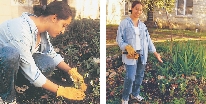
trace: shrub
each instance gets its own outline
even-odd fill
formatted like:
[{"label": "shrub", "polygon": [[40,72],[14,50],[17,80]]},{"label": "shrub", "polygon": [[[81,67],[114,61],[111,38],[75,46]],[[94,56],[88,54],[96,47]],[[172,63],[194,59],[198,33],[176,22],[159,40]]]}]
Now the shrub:
[{"label": "shrub", "polygon": [[86,95],[88,95],[91,97],[85,99],[90,100],[86,102],[94,101],[94,99],[99,100],[100,87],[99,83],[100,67],[99,63],[100,53],[100,21],[98,20],[86,19],[82,19],[80,20],[74,20],[69,26],[64,34],[59,36],[55,39],[51,39],[51,41],[54,47],[58,47],[60,51],[58,52],[64,57],[64,61],[70,65],[72,67],[78,67],[78,72],[82,75],[83,75],[85,79],[85,83],[88,84],[88,89],[86,93]]}]

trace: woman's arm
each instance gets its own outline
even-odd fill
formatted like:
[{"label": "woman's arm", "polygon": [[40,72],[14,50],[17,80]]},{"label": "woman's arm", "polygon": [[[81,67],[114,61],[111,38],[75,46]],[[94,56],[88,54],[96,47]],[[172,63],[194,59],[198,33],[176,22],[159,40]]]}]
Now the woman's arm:
[{"label": "woman's arm", "polygon": [[47,90],[52,91],[50,92],[56,93],[58,89],[58,85],[54,83],[47,79],[46,82],[42,87]]},{"label": "woman's arm", "polygon": [[149,52],[153,53],[156,52],[156,49],[152,41],[149,33],[147,27],[145,31],[146,33],[146,35],[148,39],[147,38],[148,42],[148,45],[149,47],[148,46]]},{"label": "woman's arm", "polygon": [[158,60],[159,62],[163,63],[163,62],[159,53],[156,52],[156,49],[151,39],[147,28],[146,29],[145,33],[146,31],[146,35],[148,39],[148,47],[149,45],[148,49],[149,47],[149,52],[152,52]]},{"label": "woman's arm", "polygon": [[125,25],[125,21],[122,21],[119,26],[117,31],[116,42],[117,42],[119,47],[120,47],[121,50],[125,50],[125,46],[129,45],[128,44],[124,42],[123,37],[123,33],[124,35],[123,31],[124,27],[123,26]]},{"label": "woman's arm", "polygon": [[75,80],[83,80],[83,77],[77,72],[77,68],[72,68],[67,64],[66,64],[60,54],[58,54],[55,52],[53,47],[50,41],[50,39],[48,34],[47,32],[44,34],[42,34],[41,39],[42,39],[41,42],[41,52],[44,53],[45,53],[52,58],[53,58],[55,65],[56,66],[60,69],[64,71],[70,75]]},{"label": "woman's arm", "polygon": [[72,69],[71,68],[71,67],[63,61],[61,61],[57,66],[57,67],[66,72],[67,72]]}]

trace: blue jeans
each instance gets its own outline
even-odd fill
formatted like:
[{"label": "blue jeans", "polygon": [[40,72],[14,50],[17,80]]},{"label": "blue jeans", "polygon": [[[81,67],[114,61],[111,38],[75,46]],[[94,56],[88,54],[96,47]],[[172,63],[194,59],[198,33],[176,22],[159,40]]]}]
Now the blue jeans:
[{"label": "blue jeans", "polygon": [[[14,101],[16,96],[16,92],[14,88],[16,83],[18,72],[18,71],[22,71],[20,67],[19,68],[20,60],[20,54],[18,50],[14,48],[10,47],[0,47],[0,95],[1,99],[5,101],[6,102],[12,102]],[[48,56],[41,54],[33,54],[33,57],[35,62],[37,66],[42,72],[45,76],[47,76],[51,75],[51,74],[55,68],[53,59]]]},{"label": "blue jeans", "polygon": [[139,58],[136,62],[136,65],[125,65],[126,69],[126,73],[124,81],[123,91],[122,98],[123,100],[128,101],[129,99],[129,95],[132,94],[134,96],[138,96],[140,93],[140,86],[141,86],[144,75],[145,66],[147,65],[141,63],[141,61],[140,56]]}]

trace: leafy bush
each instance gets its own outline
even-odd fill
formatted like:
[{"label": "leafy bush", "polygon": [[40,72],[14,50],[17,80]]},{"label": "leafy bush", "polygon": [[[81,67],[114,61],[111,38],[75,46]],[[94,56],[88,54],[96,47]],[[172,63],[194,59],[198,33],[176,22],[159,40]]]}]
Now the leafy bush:
[{"label": "leafy bush", "polygon": [[85,79],[85,83],[88,84],[88,89],[86,93],[89,97],[90,98],[86,98],[88,104],[90,102],[96,102],[93,100],[99,100],[100,86],[99,82],[100,68],[99,62],[100,54],[100,21],[98,20],[86,19],[82,19],[80,20],[74,20],[69,26],[64,34],[59,36],[55,39],[51,39],[51,41],[54,47],[58,47],[59,49],[59,53],[64,57],[64,61],[70,65],[72,67],[78,67],[78,72],[82,75],[83,75]]}]

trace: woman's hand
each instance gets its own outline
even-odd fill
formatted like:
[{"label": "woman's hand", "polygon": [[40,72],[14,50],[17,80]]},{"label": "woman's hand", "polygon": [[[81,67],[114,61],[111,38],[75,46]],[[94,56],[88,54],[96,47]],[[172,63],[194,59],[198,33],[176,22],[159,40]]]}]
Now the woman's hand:
[{"label": "woman's hand", "polygon": [[134,56],[135,52],[134,48],[130,45],[126,45],[128,46],[125,46],[126,51],[128,52],[128,56]]},{"label": "woman's hand", "polygon": [[159,53],[155,52],[154,53],[155,57],[157,58],[159,62],[163,63],[163,62]]},{"label": "woman's hand", "polygon": [[57,67],[63,70],[69,74],[72,79],[73,83],[74,81],[75,87],[77,84],[78,89],[81,89],[82,91],[86,91],[87,87],[88,86],[84,83],[84,79],[83,76],[79,74],[76,67],[72,68],[67,64],[63,61],[59,63]]},{"label": "woman's hand", "polygon": [[79,86],[77,87],[83,91],[86,91],[87,87],[88,86],[84,83],[84,79],[82,75],[81,75],[77,72],[77,68],[73,68],[69,70],[68,73],[71,77],[74,82],[75,83]]},{"label": "woman's hand", "polygon": [[74,82],[79,81],[80,81],[84,80],[82,75],[81,75],[77,72],[77,68],[75,67],[76,68],[71,68],[68,72],[68,73],[72,78],[74,81]]},{"label": "woman's hand", "polygon": [[59,68],[65,71],[66,72],[72,77],[73,81],[80,81],[84,80],[82,75],[79,74],[76,67],[72,68],[67,64],[63,61],[61,62],[56,66]]},{"label": "woman's hand", "polygon": [[57,97],[60,96],[62,96],[68,99],[75,100],[83,100],[85,98],[85,94],[81,89],[77,89],[72,87],[67,87],[59,86],[57,92]]}]

